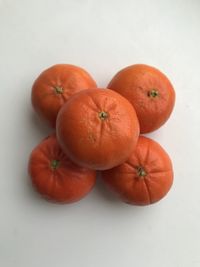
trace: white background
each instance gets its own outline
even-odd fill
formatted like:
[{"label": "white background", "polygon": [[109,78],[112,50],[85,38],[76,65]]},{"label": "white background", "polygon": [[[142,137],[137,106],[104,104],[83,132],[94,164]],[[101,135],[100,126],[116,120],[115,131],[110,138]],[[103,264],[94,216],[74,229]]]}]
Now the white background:
[{"label": "white background", "polygon": [[[117,267],[142,266],[155,267],[200,267],[200,261],[200,132],[200,0],[165,0],[161,1],[135,0],[52,0],[48,1],[42,0],[0,0],[0,120],[1,124],[0,133],[1,142],[0,155],[0,267]],[[39,121],[32,110],[30,102],[31,85],[39,73],[44,69],[56,63],[69,63],[81,66],[90,72],[101,87],[105,86],[116,72],[125,66],[136,63],[144,63],[155,66],[165,72],[174,85],[177,96],[174,112],[167,124],[150,136],[160,142],[170,155],[173,161],[175,174],[174,186],[166,198],[157,204],[147,207],[136,207],[125,204],[118,200],[105,189],[100,180],[95,188],[83,201],[70,205],[57,205],[49,203],[38,196],[32,189],[27,172],[27,161],[32,148],[51,131]]]}]

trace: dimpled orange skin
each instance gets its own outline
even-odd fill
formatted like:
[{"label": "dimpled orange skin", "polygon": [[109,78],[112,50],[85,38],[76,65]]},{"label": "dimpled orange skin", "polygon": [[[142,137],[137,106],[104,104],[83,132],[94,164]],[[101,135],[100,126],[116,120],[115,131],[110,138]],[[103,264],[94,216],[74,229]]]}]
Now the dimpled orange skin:
[{"label": "dimpled orange skin", "polygon": [[125,98],[111,90],[106,89],[93,89],[83,91],[71,97],[67,103],[63,106],[58,115],[56,128],[58,140],[65,153],[75,162],[80,165],[93,169],[102,170],[111,168],[124,162],[129,156],[136,145],[139,133],[139,125],[136,114],[132,106]]},{"label": "dimpled orange skin", "polygon": [[34,83],[32,89],[32,104],[35,110],[43,119],[47,121],[50,126],[55,127],[56,119],[58,112],[63,104],[68,100],[70,96],[82,90],[93,88],[97,88],[96,82],[92,78],[89,73],[80,67],[68,64],[57,64],[47,69],[41,73]]},{"label": "dimpled orange skin", "polygon": [[49,200],[60,203],[71,203],[79,200],[85,196],[93,187],[95,185],[96,177],[96,172],[76,165],[65,155],[58,144],[55,134],[43,140],[32,152],[29,161],[29,165],[28,167],[32,182],[36,190],[42,195]]},{"label": "dimpled orange skin", "polygon": [[120,196],[122,200],[130,204],[139,205],[148,205],[156,202],[163,198],[167,194],[171,187],[173,182],[173,170],[171,161],[168,155],[165,151],[159,144],[152,140],[148,138],[140,136],[136,149],[125,163],[110,170],[102,172],[102,177],[107,186],[115,192]]},{"label": "dimpled orange skin", "polygon": [[161,127],[168,119],[173,109],[175,101],[175,92],[172,85],[167,77],[161,72],[157,69],[153,67],[147,65],[141,64],[137,64],[125,68],[118,72],[113,78],[108,85],[108,89],[109,88],[119,93],[130,101],[134,107],[136,111],[140,125],[140,129],[141,133],[146,133],[151,132]]}]

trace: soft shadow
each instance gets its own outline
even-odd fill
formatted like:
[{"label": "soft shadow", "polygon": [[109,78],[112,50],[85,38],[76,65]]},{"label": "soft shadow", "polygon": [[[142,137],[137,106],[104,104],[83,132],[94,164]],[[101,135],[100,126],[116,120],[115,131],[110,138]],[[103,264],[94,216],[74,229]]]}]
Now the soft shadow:
[{"label": "soft shadow", "polygon": [[56,130],[47,125],[47,123],[40,118],[33,110],[29,110],[29,116],[31,125],[31,129],[32,128],[37,132],[43,133],[44,137],[55,131]]},{"label": "soft shadow", "polygon": [[121,201],[116,195],[115,193],[111,191],[103,181],[101,177],[101,176],[100,172],[98,172],[96,184],[96,189],[97,193],[103,197],[105,199],[110,202],[115,203],[119,205],[119,204]]},{"label": "soft shadow", "polygon": [[137,214],[143,214],[152,212],[152,210],[156,210],[158,206],[156,204],[144,206],[133,205],[126,203],[120,199],[120,197],[109,189],[106,184],[105,184],[101,178],[101,175],[99,171],[97,178],[96,188],[96,192],[100,195],[102,199],[105,199],[108,203],[108,204],[112,206],[112,210],[113,212],[116,211],[121,213],[119,214],[124,214],[127,216],[128,214],[132,216],[134,213],[134,216],[137,216]]}]

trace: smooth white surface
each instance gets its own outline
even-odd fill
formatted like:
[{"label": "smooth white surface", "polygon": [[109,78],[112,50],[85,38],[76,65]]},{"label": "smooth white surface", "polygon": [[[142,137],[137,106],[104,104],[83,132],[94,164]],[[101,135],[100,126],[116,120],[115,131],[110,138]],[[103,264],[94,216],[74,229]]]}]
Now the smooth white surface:
[{"label": "smooth white surface", "polygon": [[[200,0],[155,1],[117,0],[49,0],[17,0],[0,0],[0,104],[1,138],[0,159],[1,165],[0,188],[0,266],[5,267],[122,267],[137,266],[160,267],[200,267],[200,262],[200,159],[200,109],[199,105],[200,93]],[[109,193],[99,181],[91,194],[79,203],[60,206],[46,202],[33,192],[27,173],[27,163],[30,151],[50,130],[41,124],[33,112],[30,103],[31,84],[40,72],[51,65],[62,62],[80,65],[89,71],[101,87],[106,85],[114,74],[120,69],[133,63],[144,63],[156,66],[168,75],[174,85],[177,97],[175,110],[167,124],[150,136],[160,142],[173,159],[175,174],[174,186],[167,198],[157,204],[147,207],[132,207],[119,201]]]}]

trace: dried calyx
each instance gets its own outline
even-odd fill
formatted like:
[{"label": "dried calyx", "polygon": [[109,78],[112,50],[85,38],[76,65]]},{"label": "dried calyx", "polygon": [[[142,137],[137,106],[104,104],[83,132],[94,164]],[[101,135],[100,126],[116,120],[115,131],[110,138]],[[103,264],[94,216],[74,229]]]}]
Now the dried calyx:
[{"label": "dried calyx", "polygon": [[104,120],[108,118],[108,113],[104,111],[100,111],[102,112],[99,112],[99,118],[102,120]]},{"label": "dried calyx", "polygon": [[141,167],[137,167],[137,175],[141,178],[147,175],[147,173],[144,168],[140,166]]},{"label": "dried calyx", "polygon": [[50,165],[53,170],[57,169],[60,163],[60,161],[58,160],[52,160],[50,164]]},{"label": "dried calyx", "polygon": [[57,94],[62,94],[63,92],[63,88],[60,86],[55,86],[54,89]]},{"label": "dried calyx", "polygon": [[148,96],[152,98],[156,98],[159,94],[158,90],[154,89],[153,89],[148,92]]}]

